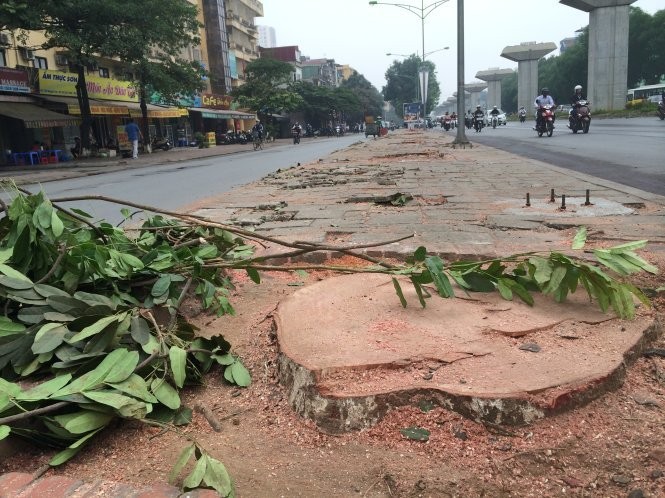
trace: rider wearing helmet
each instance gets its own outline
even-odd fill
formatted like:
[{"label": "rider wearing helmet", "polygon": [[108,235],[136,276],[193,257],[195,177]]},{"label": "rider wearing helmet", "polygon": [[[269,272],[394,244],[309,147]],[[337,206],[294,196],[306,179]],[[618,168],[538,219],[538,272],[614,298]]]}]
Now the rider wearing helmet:
[{"label": "rider wearing helmet", "polygon": [[263,125],[259,119],[257,119],[255,124],[252,128],[252,134],[258,137],[261,141],[263,138],[264,127]]},{"label": "rider wearing helmet", "polygon": [[586,98],[582,95],[582,91],[583,87],[579,84],[574,87],[575,94],[571,98],[571,109],[569,113],[569,119],[573,117],[573,112],[577,113],[578,105],[577,105],[580,100],[586,100]]},{"label": "rider wearing helmet", "polygon": [[[542,105],[550,105],[553,107],[555,106],[555,102],[551,95],[549,95],[549,90],[546,86],[541,89],[541,94],[536,98],[534,102],[534,106],[537,110]],[[536,111],[536,126],[540,118],[540,113]]]}]

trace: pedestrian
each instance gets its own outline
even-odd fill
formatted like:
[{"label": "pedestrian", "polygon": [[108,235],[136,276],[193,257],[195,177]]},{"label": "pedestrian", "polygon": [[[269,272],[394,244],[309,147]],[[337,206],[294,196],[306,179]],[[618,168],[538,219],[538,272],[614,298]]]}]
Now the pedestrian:
[{"label": "pedestrian", "polygon": [[132,158],[134,159],[138,158],[138,147],[139,137],[142,141],[143,137],[138,126],[131,118],[129,122],[125,127],[125,131],[127,134],[128,139],[132,144]]},{"label": "pedestrian", "polygon": [[74,139],[75,143],[74,142],[74,147],[70,148],[70,151],[74,159],[78,159],[81,154],[82,150],[82,146],[80,138],[77,135]]}]

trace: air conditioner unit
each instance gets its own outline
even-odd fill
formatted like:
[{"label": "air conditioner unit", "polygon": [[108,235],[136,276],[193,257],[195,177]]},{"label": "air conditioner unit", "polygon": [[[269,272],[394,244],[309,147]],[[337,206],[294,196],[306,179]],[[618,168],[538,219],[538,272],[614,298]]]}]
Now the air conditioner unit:
[{"label": "air conditioner unit", "polygon": [[9,45],[11,44],[11,40],[9,35],[5,33],[0,33],[0,45]]},{"label": "air conditioner unit", "polygon": [[68,66],[68,60],[66,56],[61,54],[56,54],[55,57],[55,61],[56,65],[61,66]]},{"label": "air conditioner unit", "polygon": [[26,47],[19,47],[19,52],[21,56],[24,60],[34,60],[35,56],[34,55],[34,51],[29,49]]}]

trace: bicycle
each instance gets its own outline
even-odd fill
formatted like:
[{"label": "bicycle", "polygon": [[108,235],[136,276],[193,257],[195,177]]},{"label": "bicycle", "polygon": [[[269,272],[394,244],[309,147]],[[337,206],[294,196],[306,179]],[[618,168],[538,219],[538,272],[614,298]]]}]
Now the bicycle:
[{"label": "bicycle", "polygon": [[263,146],[263,141],[261,137],[257,134],[255,134],[253,138],[253,150],[262,150]]}]

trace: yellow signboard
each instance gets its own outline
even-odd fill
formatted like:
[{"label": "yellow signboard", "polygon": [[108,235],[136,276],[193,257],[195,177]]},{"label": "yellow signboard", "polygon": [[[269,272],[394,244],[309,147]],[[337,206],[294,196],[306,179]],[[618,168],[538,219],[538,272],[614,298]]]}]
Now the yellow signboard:
[{"label": "yellow signboard", "polygon": [[[89,98],[93,99],[123,101],[130,102],[138,102],[139,100],[137,91],[132,82],[122,81],[109,78],[104,78],[97,76],[87,75],[85,79]],[[76,97],[76,85],[78,81],[78,75],[75,73],[68,73],[59,71],[47,70],[39,70],[39,90],[42,95],[69,96]]]},{"label": "yellow signboard", "polygon": [[[90,109],[91,115],[119,115],[128,116],[128,110],[126,107],[118,106],[112,106],[90,105]],[[68,105],[68,110],[70,114],[80,115],[81,113],[80,106],[71,104],[73,105]]]}]

